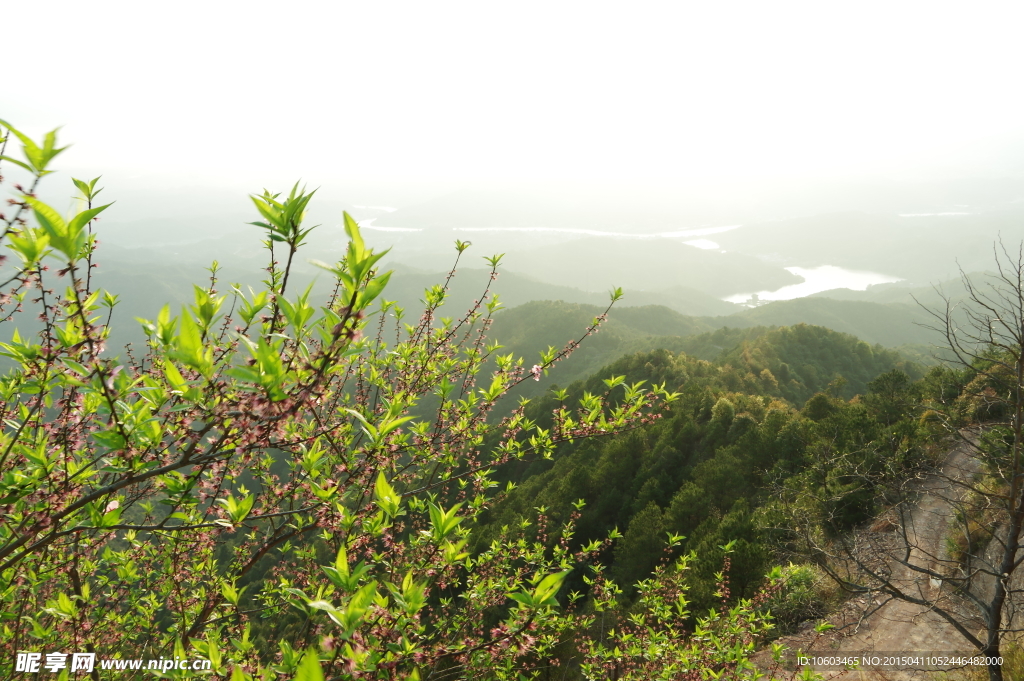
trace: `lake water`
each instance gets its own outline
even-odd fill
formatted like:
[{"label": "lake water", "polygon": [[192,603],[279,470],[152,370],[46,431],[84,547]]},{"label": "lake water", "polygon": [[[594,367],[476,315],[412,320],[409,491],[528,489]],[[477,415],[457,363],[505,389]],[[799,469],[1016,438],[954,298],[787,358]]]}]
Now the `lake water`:
[{"label": "lake water", "polygon": [[[785,267],[786,270],[805,279],[801,283],[789,285],[773,291],[759,291],[755,293],[737,294],[724,299],[729,302],[749,305],[761,301],[789,300],[803,297],[823,291],[841,288],[863,291],[872,285],[899,282],[901,278],[874,272],[851,270],[835,266],[826,265],[812,268],[794,267]],[[752,300],[754,295],[758,296],[756,301]]]},{"label": "lake water", "polygon": [[903,213],[899,214],[899,217],[907,218],[920,217],[956,216],[961,216],[970,215],[973,213],[965,212],[935,212],[933,213]]},{"label": "lake water", "polygon": [[[863,291],[871,285],[898,282],[901,278],[874,272],[851,270],[835,266],[826,265],[812,268],[796,267],[785,267],[788,271],[804,279],[801,283],[786,286],[773,291],[767,290],[737,294],[724,299],[729,302],[744,305],[755,305],[761,302],[795,299],[831,289],[844,288]],[[613,232],[597,230],[547,227],[464,227],[451,229],[458,232],[513,233],[526,233],[635,239],[683,238],[706,236],[731,231],[741,225],[729,225],[641,234]],[[359,221],[362,228],[386,232],[423,232],[423,229],[380,226],[374,224],[376,218]],[[692,238],[682,243],[704,250],[720,250],[719,244],[709,239]]]},{"label": "lake water", "polygon": [[422,228],[410,228],[394,227],[378,226],[372,225],[377,218],[371,218],[358,221],[360,228],[364,229],[368,229],[385,232],[422,232]]},{"label": "lake water", "polygon": [[[741,225],[729,225],[727,226],[705,227],[693,229],[640,234],[613,232],[597,230],[542,227],[474,227],[452,228],[452,231],[471,232],[517,232],[558,234],[635,239],[680,238],[718,234],[738,228]],[[422,228],[408,228],[379,226],[374,224],[376,217],[359,221],[360,226],[367,229],[389,232],[423,232]],[[699,239],[685,243],[701,248],[718,248],[717,244],[703,239]]]},{"label": "lake water", "polygon": [[737,228],[741,225],[728,225],[730,226],[705,227],[687,230],[671,231],[652,233],[624,233],[595,230],[562,228],[538,227],[490,227],[468,228],[453,228],[453,231],[480,232],[536,232],[591,236],[637,239],[672,238],[682,238],[692,236],[699,236],[722,233]]},{"label": "lake water", "polygon": [[719,244],[713,241],[706,239],[696,239],[683,242],[685,244],[704,250],[719,250],[720,248]]}]

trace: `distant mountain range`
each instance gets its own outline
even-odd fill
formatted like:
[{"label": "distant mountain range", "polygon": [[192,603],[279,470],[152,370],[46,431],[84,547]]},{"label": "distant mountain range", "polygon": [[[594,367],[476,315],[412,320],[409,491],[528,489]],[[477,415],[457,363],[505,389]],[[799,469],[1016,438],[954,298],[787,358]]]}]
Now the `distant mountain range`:
[{"label": "distant mountain range", "polygon": [[[736,328],[786,326],[803,323],[830,328],[883,346],[926,345],[940,340],[937,335],[925,327],[935,320],[913,300],[912,295],[934,308],[942,303],[931,288],[875,287],[865,293],[842,290],[794,300],[773,302],[751,309],[725,302],[707,293],[683,286],[677,286],[655,292],[626,288],[624,299],[613,308],[610,326],[601,333],[626,337],[685,336],[725,327]],[[192,284],[207,282],[210,274],[194,263],[166,259],[158,261],[110,259],[95,273],[95,282],[120,296],[121,303],[115,313],[111,348],[143,340],[135,317],[153,318],[165,302],[175,310],[192,299]],[[534,327],[540,313],[550,329],[550,344],[559,346],[607,306],[608,295],[543,281],[513,272],[503,272],[492,286],[508,310],[499,313],[495,330],[512,329],[520,323]],[[444,273],[419,271],[398,264],[384,297],[397,301],[413,314],[421,304],[425,289],[444,280]],[[443,316],[458,316],[482,295],[490,279],[487,270],[460,267],[452,282]],[[232,283],[257,286],[262,273],[256,268],[223,266],[218,287],[224,294]],[[289,288],[294,293],[314,282],[315,297],[328,294],[327,276],[308,266],[303,266]],[[956,281],[945,285],[951,296],[961,294]],[[25,331],[35,325],[27,316],[18,321]],[[614,359],[605,355],[598,363]]]},{"label": "distant mountain range", "polygon": [[[598,334],[587,339],[583,346],[539,382],[529,381],[520,388],[522,395],[532,397],[540,394],[553,384],[564,385],[590,374],[626,353],[663,348],[711,361],[741,343],[762,336],[769,328],[805,325],[827,328],[876,346],[896,347],[908,360],[929,364],[935,361],[931,345],[940,343],[940,336],[924,327],[929,319],[927,313],[902,305],[816,299],[804,299],[770,304],[729,316],[713,317],[688,317],[663,306],[615,307]],[[570,340],[578,338],[594,317],[603,311],[604,307],[559,301],[534,301],[499,313],[490,334],[504,346],[503,353],[512,352],[524,358],[527,367],[538,361],[540,353],[550,346],[561,348]]]},{"label": "distant mountain range", "polygon": [[758,257],[779,265],[808,267],[830,265],[856,270],[879,272],[909,280],[917,286],[954,277],[960,267],[968,271],[987,269],[993,261],[993,244],[1001,238],[1008,244],[1018,244],[1024,236],[1024,204],[1008,204],[982,210],[971,206],[949,206],[944,210],[923,213],[883,214],[848,212],[748,224],[739,229],[715,235],[715,241],[729,251]]}]

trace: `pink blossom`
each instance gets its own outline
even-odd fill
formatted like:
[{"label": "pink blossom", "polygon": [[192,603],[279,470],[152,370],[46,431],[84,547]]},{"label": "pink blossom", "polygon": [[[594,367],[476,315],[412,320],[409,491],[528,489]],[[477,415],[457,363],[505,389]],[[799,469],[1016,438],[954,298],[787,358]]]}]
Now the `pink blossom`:
[{"label": "pink blossom", "polygon": [[104,512],[107,513],[119,508],[120,505],[118,500],[115,499],[109,502],[106,506]]},{"label": "pink blossom", "polygon": [[531,369],[531,373],[532,373],[535,381],[539,381],[541,377],[542,369],[540,365],[534,365]]}]

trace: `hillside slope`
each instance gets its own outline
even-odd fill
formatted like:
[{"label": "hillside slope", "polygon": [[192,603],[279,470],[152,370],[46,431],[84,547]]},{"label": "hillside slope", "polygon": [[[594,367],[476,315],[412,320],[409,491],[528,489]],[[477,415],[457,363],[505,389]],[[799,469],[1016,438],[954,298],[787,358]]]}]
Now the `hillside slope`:
[{"label": "hillside slope", "polygon": [[[564,444],[552,460],[514,462],[502,468],[499,476],[520,486],[487,513],[486,526],[476,539],[478,548],[487,544],[501,526],[514,527],[541,512],[555,524],[571,516],[578,501],[586,503],[577,523],[579,543],[599,540],[618,527],[624,535],[611,558],[611,573],[621,586],[628,587],[646,576],[657,562],[666,531],[687,536],[684,548],[696,550],[694,607],[700,609],[713,604],[714,572],[721,568],[721,545],[736,539],[731,576],[734,595],[750,595],[759,584],[772,558],[768,543],[757,524],[757,509],[771,500],[771,486],[814,468],[814,453],[820,447],[841,447],[872,456],[899,456],[901,461],[914,459],[911,449],[890,452],[893,418],[869,383],[879,374],[908,366],[896,353],[823,328],[804,326],[764,330],[725,352],[714,363],[660,349],[627,355],[568,388],[567,404],[571,406],[584,390],[601,395],[606,389],[601,379],[622,374],[630,381],[663,382],[681,398],[668,414],[652,426],[608,438]],[[859,486],[847,484],[833,515],[844,523],[859,522],[872,508],[871,498]],[[550,393],[533,401],[526,414],[546,427],[555,425],[550,412],[561,404]],[[908,412],[906,424],[898,427],[909,435],[899,446],[915,448],[916,420]],[[778,381],[768,366],[792,365],[788,381]],[[865,396],[850,401],[820,393],[826,391],[850,395],[857,387]],[[833,380],[848,373],[851,377],[841,389]],[[802,410],[804,399],[813,396],[813,406]]]},{"label": "hillside slope", "polygon": [[[632,348],[649,343],[648,339],[660,337],[684,337],[709,331],[713,328],[701,319],[685,316],[662,306],[649,306],[632,308],[615,306],[606,322],[567,359],[559,363],[538,382],[528,381],[518,388],[518,395],[530,397],[542,394],[554,384],[565,385],[594,373],[604,366],[610,364]],[[569,341],[581,339],[591,322],[607,308],[598,306],[554,301],[535,301],[497,313],[489,335],[503,345],[502,353],[510,352],[525,359],[527,367],[540,360],[540,353],[551,347],[562,349]]]},{"label": "hillside slope", "polygon": [[928,343],[936,340],[936,333],[924,327],[934,323],[934,319],[919,307],[897,303],[887,304],[863,301],[837,300],[825,298],[801,298],[787,301],[777,301],[728,316],[707,321],[718,326],[787,326],[802,323],[825,327],[837,331],[854,335],[863,341],[893,347],[905,344]]}]

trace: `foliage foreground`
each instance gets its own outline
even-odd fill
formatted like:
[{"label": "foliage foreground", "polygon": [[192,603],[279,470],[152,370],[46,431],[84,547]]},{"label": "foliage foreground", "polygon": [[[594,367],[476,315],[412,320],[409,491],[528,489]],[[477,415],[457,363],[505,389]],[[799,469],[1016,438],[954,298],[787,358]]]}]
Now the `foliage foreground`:
[{"label": "foliage foreground", "polygon": [[[476,518],[494,499],[491,472],[506,461],[548,458],[560,442],[612,434],[653,422],[675,397],[661,386],[627,385],[621,376],[607,379],[604,391],[556,406],[549,429],[527,418],[523,405],[501,419],[491,415],[497,401],[570,354],[583,338],[549,351],[531,368],[485,337],[499,304],[488,286],[475,306],[459,319],[439,317],[449,282],[426,291],[424,314],[407,322],[403,310],[381,298],[389,277],[376,266],[383,255],[365,247],[356,222],[345,215],[348,250],[337,264],[319,264],[334,278],[334,293],[319,306],[288,284],[297,253],[311,229],[302,222],[312,194],[296,187],[285,197],[266,192],[252,197],[270,259],[262,289],[245,291],[218,281],[217,267],[177,316],[166,305],[153,320],[140,320],[149,337],[145,352],[109,353],[104,346],[117,310],[117,295],[92,287],[95,220],[109,205],[95,205],[96,181],[76,181],[82,209],[66,218],[35,195],[59,148],[52,132],[39,144],[1,121],[8,132],[0,154],[20,142],[24,158],[0,157],[29,178],[11,201],[0,240],[17,258],[0,270],[0,316],[6,371],[0,381],[0,654],[10,679],[18,653],[41,653],[45,672],[109,679],[124,673],[62,664],[61,655],[85,652],[100,660],[209,659],[204,671],[162,668],[137,673],[170,679],[202,675],[233,679],[521,679],[568,673],[588,678],[691,679],[756,677],[748,656],[771,623],[766,610],[747,600],[696,618],[688,612],[685,578],[688,557],[663,560],[627,617],[617,606],[618,587],[603,575],[599,555],[614,538],[570,549],[574,523],[564,523],[553,546],[504,536],[473,556],[465,548]],[[575,571],[589,585],[589,595],[565,592],[564,579]],[[489,258],[494,282],[500,257]]]}]

